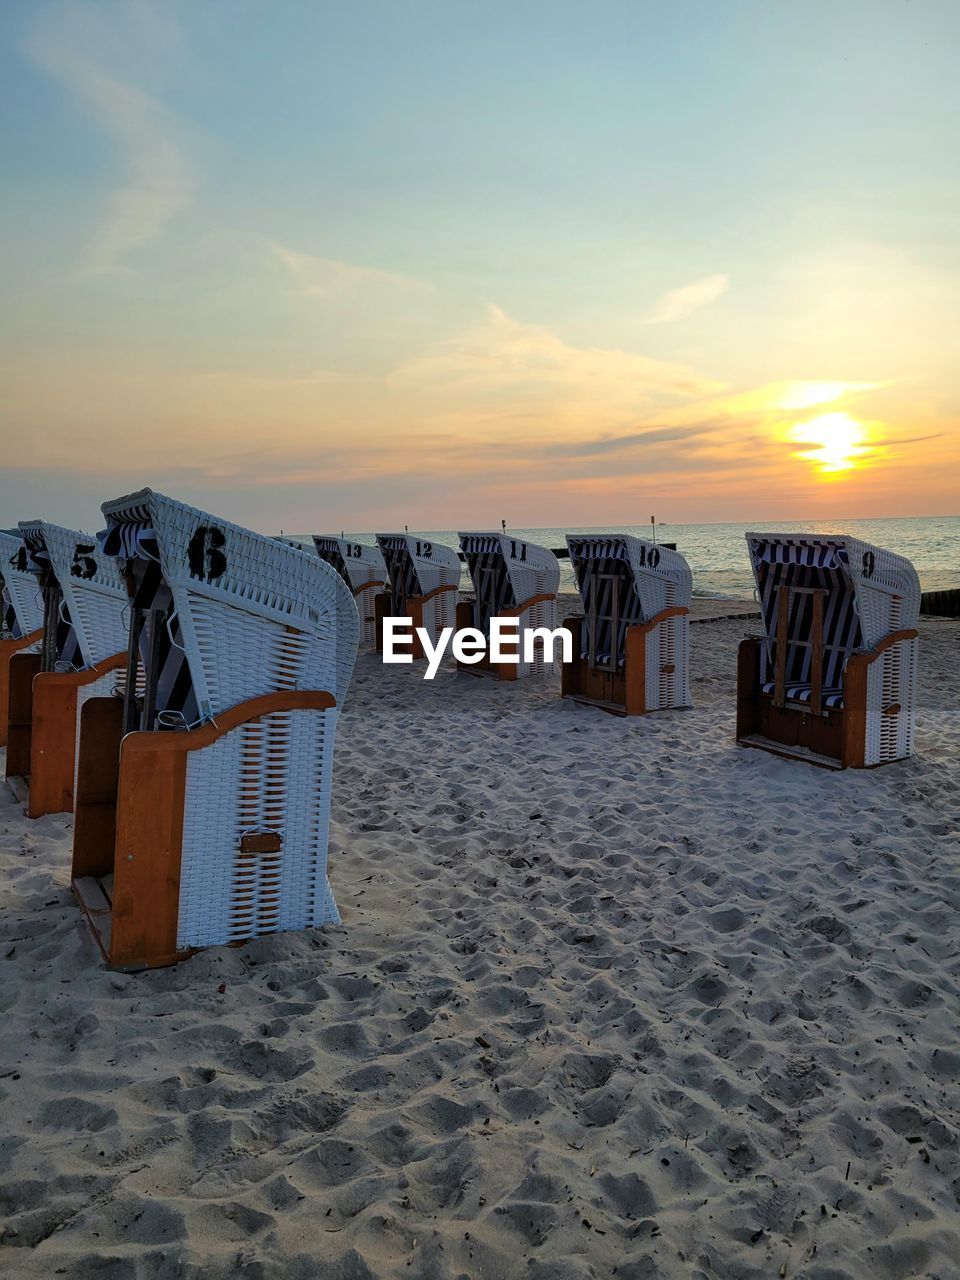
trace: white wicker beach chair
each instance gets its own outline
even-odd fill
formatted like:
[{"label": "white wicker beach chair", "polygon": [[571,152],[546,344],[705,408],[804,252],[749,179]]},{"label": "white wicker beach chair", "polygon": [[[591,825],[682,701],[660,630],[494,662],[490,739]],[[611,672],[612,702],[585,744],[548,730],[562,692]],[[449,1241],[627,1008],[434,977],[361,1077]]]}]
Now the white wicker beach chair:
[{"label": "white wicker beach chair", "polygon": [[43,521],[20,522],[21,547],[16,552],[19,579],[10,583],[21,597],[29,600],[32,577],[33,599],[42,598],[43,622],[41,643],[14,656],[10,664],[6,777],[31,818],[72,809],[80,709],[87,698],[99,696],[114,686],[124,662],[126,593],[116,565],[101,555],[95,537]]},{"label": "white wicker beach chair", "polygon": [[517,619],[519,628],[518,651],[521,660],[516,663],[491,663],[486,653],[479,664],[457,664],[461,670],[478,674],[491,673],[507,681],[530,675],[544,675],[555,671],[552,653],[548,662],[542,643],[535,647],[535,660],[529,663],[522,661],[524,634],[535,628],[556,629],[556,598],[560,577],[559,563],[552,550],[502,532],[459,533],[460,544],[476,596],[475,601],[464,601],[457,605],[457,628],[476,628],[489,639],[491,619],[495,617]]},{"label": "white wicker beach chair", "polygon": [[319,556],[339,573],[350,589],[357,605],[360,618],[361,643],[368,648],[374,648],[376,643],[376,630],[375,597],[390,585],[383,553],[378,546],[349,540],[342,537],[315,535],[313,541]]},{"label": "white wicker beach chair", "polygon": [[920,597],[919,578],[911,563],[901,556],[844,535],[747,533],[747,542],[762,613],[764,635],[743,640],[739,651],[737,737],[740,743],[836,768],[873,766],[908,756],[912,750]]},{"label": "white wicker beach chair", "polygon": [[573,661],[562,668],[562,694],[624,716],[689,706],[689,611],[692,593],[692,576],[685,558],[673,550],[633,536],[618,533],[609,535],[567,535],[566,540],[585,615],[566,620],[573,635]]},{"label": "white wicker beach chair", "polygon": [[355,662],[359,619],[352,595],[338,574],[311,552],[244,529],[145,489],[102,506],[107,522],[101,545],[121,566],[131,594],[126,697],[87,702],[82,721],[73,860],[73,884],[111,967],[138,968],[173,963],[197,947],[234,942],[276,931],[306,928],[340,920],[327,875],[327,846],[335,729]]},{"label": "white wicker beach chair", "polygon": [[43,615],[43,603],[36,576],[18,565],[26,563],[26,553],[19,529],[0,530],[0,746],[7,746],[10,662],[14,655],[38,645],[42,637]]},{"label": "white wicker beach chair", "polygon": [[[423,628],[435,645],[443,627],[454,627],[456,622],[456,606],[460,577],[460,563],[457,551],[416,534],[402,533],[398,534],[376,534],[376,540],[385,560],[390,588],[376,597],[375,606],[376,614],[377,648],[382,649],[382,620],[384,616],[410,617],[414,628]],[[415,659],[426,656],[423,647],[414,635],[412,653]]]}]

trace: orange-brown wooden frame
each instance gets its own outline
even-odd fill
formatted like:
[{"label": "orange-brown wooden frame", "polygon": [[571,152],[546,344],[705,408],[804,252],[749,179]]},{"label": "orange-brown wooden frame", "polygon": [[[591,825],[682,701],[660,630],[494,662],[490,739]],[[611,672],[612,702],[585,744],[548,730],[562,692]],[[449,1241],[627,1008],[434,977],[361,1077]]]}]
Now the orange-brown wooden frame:
[{"label": "orange-brown wooden frame", "polygon": [[[233,707],[198,729],[171,731],[135,731],[120,738],[122,723],[119,711],[101,705],[109,701],[121,706],[120,699],[91,699],[83,706],[72,875],[73,886],[109,966],[121,969],[139,969],[173,964],[190,952],[177,950],[184,807],[188,754],[212,744],[239,726],[276,711],[333,709],[336,697],[327,691],[289,691],[261,695]],[[95,887],[96,877],[114,874],[112,903],[106,903]],[[109,749],[119,741],[119,751]]]},{"label": "orange-brown wooden frame", "polygon": [[9,703],[10,662],[13,656],[41,639],[44,631],[40,628],[30,634],[19,638],[0,640],[0,746],[6,747],[7,742]]},{"label": "orange-brown wooden frame", "polygon": [[75,672],[40,672],[33,678],[32,699],[32,724],[30,749],[28,817],[35,818],[51,813],[72,811],[77,738],[77,710],[79,689],[124,666],[127,658],[126,652],[119,652],[91,667]]},{"label": "orange-brown wooden frame", "polygon": [[21,651],[12,655],[9,660],[8,675],[8,703],[5,778],[10,781],[29,778],[31,763],[32,717],[33,703],[33,682],[42,665],[42,655],[36,651]]},{"label": "orange-brown wooden frame", "polygon": [[622,671],[592,667],[589,658],[580,657],[583,616],[569,617],[564,624],[571,632],[573,643],[572,662],[563,664],[561,675],[561,696],[573,697],[582,702],[593,702],[601,709],[616,714],[632,716],[646,714],[646,640],[658,626],[671,618],[687,615],[690,610],[684,606],[670,606],[647,621],[627,627],[625,638],[625,663]]}]

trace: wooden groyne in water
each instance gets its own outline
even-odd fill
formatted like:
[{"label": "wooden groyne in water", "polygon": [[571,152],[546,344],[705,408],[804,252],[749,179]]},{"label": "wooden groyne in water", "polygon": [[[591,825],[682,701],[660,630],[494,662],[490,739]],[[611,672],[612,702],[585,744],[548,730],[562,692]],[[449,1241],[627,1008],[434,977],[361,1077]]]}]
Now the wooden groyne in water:
[{"label": "wooden groyne in water", "polygon": [[921,606],[920,611],[922,615],[953,617],[960,617],[960,588],[926,592],[921,595]]}]

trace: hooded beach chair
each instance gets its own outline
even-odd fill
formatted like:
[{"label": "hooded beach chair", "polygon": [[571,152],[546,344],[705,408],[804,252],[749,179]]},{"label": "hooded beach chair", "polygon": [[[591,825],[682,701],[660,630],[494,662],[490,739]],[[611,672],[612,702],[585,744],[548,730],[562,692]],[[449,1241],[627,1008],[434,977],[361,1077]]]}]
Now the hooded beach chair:
[{"label": "hooded beach chair", "polygon": [[104,553],[120,566],[129,589],[128,673],[124,697],[89,700],[83,711],[78,769],[72,880],[108,964],[119,969],[173,964],[196,948],[340,921],[327,874],[327,849],[335,730],[356,657],[359,615],[344,580],[312,552],[238,527],[147,489],[103,505],[107,528],[100,538]]},{"label": "hooded beach chair", "polygon": [[313,540],[318,556],[339,573],[350,589],[359,611],[361,644],[372,649],[376,642],[375,596],[390,585],[383,554],[378,546],[356,542],[340,537],[317,535]]},{"label": "hooded beach chair", "polygon": [[743,640],[739,651],[737,685],[737,741],[833,768],[873,766],[908,756],[912,749],[920,596],[918,575],[909,560],[845,535],[748,533],[746,537],[761,609],[764,635]]},{"label": "hooded beach chair", "polygon": [[504,680],[515,680],[523,676],[551,674],[555,666],[552,657],[547,661],[543,644],[535,646],[535,660],[529,663],[522,661],[524,634],[535,628],[556,629],[556,599],[560,576],[559,562],[551,550],[501,532],[459,533],[460,544],[475,592],[475,601],[462,601],[456,608],[457,629],[470,627],[479,630],[489,641],[491,620],[495,617],[518,620],[519,634],[517,649],[521,660],[516,663],[491,663],[487,652],[477,664],[458,663],[459,669],[478,674],[491,673]]},{"label": "hooded beach chair", "polygon": [[[42,598],[43,625],[40,643],[11,657],[9,679],[6,775],[11,788],[31,817],[72,810],[73,804],[79,716],[83,702],[112,688],[124,666],[126,593],[116,564],[101,555],[95,537],[41,521],[20,522],[21,544],[15,554],[20,573],[33,579],[33,596]],[[14,586],[14,590],[30,596],[30,586],[23,580]]]},{"label": "hooded beach chair", "polygon": [[[401,533],[397,534],[376,534],[376,540],[385,560],[389,583],[388,590],[376,596],[375,605],[377,650],[382,649],[382,621],[385,616],[410,617],[414,628],[423,628],[435,645],[442,629],[455,626],[457,597],[461,572],[459,557],[455,550],[417,534]],[[415,659],[425,657],[423,647],[414,633],[411,653]]]},{"label": "hooded beach chair", "polygon": [[689,706],[689,611],[692,593],[692,576],[685,558],[675,551],[630,535],[614,534],[606,536],[568,535],[566,540],[583,608],[583,616],[566,620],[573,637],[573,660],[562,669],[562,694],[584,703],[591,703],[616,714],[629,715]]},{"label": "hooded beach chair", "polygon": [[13,530],[0,530],[0,746],[6,746],[8,725],[9,665],[13,656],[38,644],[42,640],[43,614],[42,598],[36,575],[18,566],[27,559],[19,529]]}]

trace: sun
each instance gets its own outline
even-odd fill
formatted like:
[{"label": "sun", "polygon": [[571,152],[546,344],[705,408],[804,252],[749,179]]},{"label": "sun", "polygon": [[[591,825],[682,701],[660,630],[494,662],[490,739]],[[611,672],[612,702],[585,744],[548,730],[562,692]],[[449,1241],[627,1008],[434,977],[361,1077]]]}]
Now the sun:
[{"label": "sun", "polygon": [[823,414],[795,426],[789,437],[802,447],[795,455],[813,463],[822,474],[833,475],[851,471],[863,464],[869,438],[867,428],[844,412],[839,411]]}]

